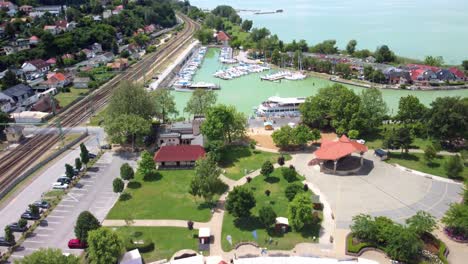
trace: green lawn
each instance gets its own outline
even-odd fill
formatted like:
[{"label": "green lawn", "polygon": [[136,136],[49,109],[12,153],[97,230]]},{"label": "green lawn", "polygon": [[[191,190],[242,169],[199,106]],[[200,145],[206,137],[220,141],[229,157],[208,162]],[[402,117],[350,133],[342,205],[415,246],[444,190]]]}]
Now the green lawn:
[{"label": "green lawn", "polygon": [[[287,217],[287,210],[289,202],[285,196],[284,192],[289,183],[284,180],[279,169],[275,169],[275,172],[267,179],[261,175],[255,178],[250,182],[245,185],[250,187],[254,193],[256,200],[256,206],[252,211],[252,218],[236,220],[233,216],[226,212],[223,220],[222,239],[222,247],[225,252],[233,249],[226,239],[226,235],[231,235],[233,240],[233,245],[242,241],[254,241],[261,246],[271,249],[291,250],[297,244],[303,242],[313,242],[313,236],[318,237],[320,225],[305,227],[303,232],[290,232],[283,235],[277,233],[273,230],[267,230],[259,223],[257,216],[260,208],[270,204],[278,216]],[[251,231],[257,230],[258,240],[255,241]],[[266,196],[265,191],[270,189],[271,193],[270,196]],[[272,243],[268,243],[270,236],[272,239]]]},{"label": "green lawn", "polygon": [[[277,163],[277,159],[280,155],[280,154],[265,152],[251,149],[245,146],[227,146],[223,151],[221,155],[221,160],[219,164],[226,172],[223,174],[227,177],[234,180],[238,180],[245,176],[247,171],[247,173],[260,169],[262,165],[265,161],[270,160],[273,164]],[[286,160],[292,159],[289,155],[285,155]]]},{"label": "green lawn", "polygon": [[64,107],[68,105],[81,96],[82,98],[88,93],[89,89],[82,89],[72,88],[74,87],[70,88],[70,92],[61,92],[56,95],[55,96],[55,97],[59,102],[60,107]]},{"label": "green lawn", "polygon": [[[393,164],[398,164],[405,167],[426,173],[434,175],[443,177],[447,177],[446,172],[444,168],[444,164],[450,156],[446,155],[440,155],[433,161],[431,165],[428,165],[426,160],[424,160],[424,153],[414,153],[404,154],[397,152],[391,152],[390,157],[386,162]],[[467,178],[468,176],[468,170],[466,166],[461,174],[462,177]]]},{"label": "green lawn", "polygon": [[106,107],[102,109],[90,118],[90,122],[89,125],[92,126],[101,126],[103,121],[104,121],[105,117],[107,113],[107,107]]},{"label": "green lawn", "polygon": [[109,219],[172,219],[189,220],[205,222],[209,220],[211,216],[209,207],[199,198],[196,199],[188,193],[190,183],[194,174],[194,170],[171,170],[167,171],[158,171],[158,176],[151,181],[144,181],[142,178],[136,177],[136,182],[125,191],[131,194],[131,199],[124,201],[118,201],[106,217]]},{"label": "green lawn", "polygon": [[154,261],[164,259],[170,259],[173,255],[173,254],[182,249],[191,249],[196,251],[198,246],[197,239],[192,235],[197,234],[197,230],[188,230],[187,228],[167,227],[118,227],[120,228],[115,228],[117,232],[124,240],[132,238],[134,240],[144,240],[146,241],[151,240],[155,244],[155,248],[153,251],[141,254],[146,264]]}]

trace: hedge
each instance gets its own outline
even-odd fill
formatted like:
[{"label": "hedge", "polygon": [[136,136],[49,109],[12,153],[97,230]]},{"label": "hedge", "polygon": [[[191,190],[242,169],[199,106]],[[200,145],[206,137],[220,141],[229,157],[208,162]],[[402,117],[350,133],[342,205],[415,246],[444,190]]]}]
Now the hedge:
[{"label": "hedge", "polygon": [[153,242],[151,240],[147,241],[143,241],[143,243],[139,244],[135,244],[133,240],[131,239],[129,240],[128,240],[125,246],[126,250],[129,251],[136,249],[138,249],[140,253],[145,253],[153,251],[155,247]]}]

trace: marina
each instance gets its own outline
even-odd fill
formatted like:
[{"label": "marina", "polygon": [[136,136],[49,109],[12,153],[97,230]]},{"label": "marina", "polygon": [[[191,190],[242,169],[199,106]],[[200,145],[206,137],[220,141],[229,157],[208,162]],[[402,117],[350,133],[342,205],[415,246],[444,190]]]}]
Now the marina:
[{"label": "marina", "polygon": [[262,76],[259,78],[263,81],[280,82],[281,82],[282,79],[290,80],[292,81],[303,80],[308,77],[307,76],[301,72],[281,71],[279,72]]},{"label": "marina", "polygon": [[254,64],[240,63],[239,65],[235,66],[233,66],[225,70],[220,70],[213,74],[214,77],[219,78],[225,80],[229,80],[237,78],[253,73],[259,73],[271,69],[267,66],[260,65]]},{"label": "marina", "polygon": [[233,49],[230,47],[222,47],[220,50],[220,54],[219,59],[221,63],[226,64],[236,64],[238,61],[234,58],[233,57]]}]

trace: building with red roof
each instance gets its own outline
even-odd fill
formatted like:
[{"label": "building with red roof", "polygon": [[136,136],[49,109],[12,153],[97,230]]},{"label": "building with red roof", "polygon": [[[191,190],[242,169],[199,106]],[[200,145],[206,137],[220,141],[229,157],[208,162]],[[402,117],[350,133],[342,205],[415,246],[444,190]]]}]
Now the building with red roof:
[{"label": "building with red roof", "polygon": [[[349,139],[346,135],[344,135],[336,141],[333,141],[322,139],[321,147],[315,152],[316,161],[321,164],[322,171],[332,173],[338,173],[337,168],[341,172],[347,174],[353,173],[357,171],[362,167],[363,163],[363,154],[369,150],[365,145]],[[357,159],[350,158],[353,153],[357,153],[361,155],[359,163],[353,162]],[[341,166],[343,168],[338,168],[339,162],[342,163]]]},{"label": "building with red roof", "polygon": [[29,39],[29,44],[33,45],[37,45],[39,41],[39,38],[36,36],[31,36]]},{"label": "building with red roof", "polygon": [[154,160],[158,168],[182,168],[193,167],[198,159],[205,157],[205,151],[203,147],[199,145],[175,145],[171,146],[163,146],[155,153]]},{"label": "building with red roof", "polygon": [[457,78],[457,79],[462,80],[467,80],[466,76],[463,71],[462,71],[459,69],[455,67],[452,67],[448,69],[450,72],[454,74]]},{"label": "building with red roof", "polygon": [[230,38],[228,34],[223,31],[219,31],[216,35],[216,39],[218,43],[222,43],[224,45],[228,45],[228,43],[230,40]]}]

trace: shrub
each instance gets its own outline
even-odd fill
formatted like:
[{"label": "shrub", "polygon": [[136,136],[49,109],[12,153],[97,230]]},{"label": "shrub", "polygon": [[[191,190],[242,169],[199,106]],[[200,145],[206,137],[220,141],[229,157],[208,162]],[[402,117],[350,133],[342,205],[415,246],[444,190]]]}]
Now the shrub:
[{"label": "shrub", "polygon": [[28,222],[26,221],[28,220],[23,219],[19,219],[18,223],[19,227],[22,227],[20,228],[25,227],[26,227]]},{"label": "shrub", "polygon": [[298,193],[303,192],[303,187],[301,184],[297,183],[293,183],[293,184],[288,185],[285,190],[285,194],[286,198],[291,202]]},{"label": "shrub", "polygon": [[295,170],[290,168],[281,168],[282,175],[284,179],[288,182],[293,182],[297,180],[297,174]]},{"label": "shrub", "polygon": [[291,165],[288,167],[292,170],[296,171],[295,167],[292,165]]},{"label": "shrub", "polygon": [[283,166],[285,164],[285,160],[284,156],[280,156],[279,158],[278,156],[277,163],[281,166]]},{"label": "shrub", "polygon": [[309,189],[308,184],[304,184],[303,189],[304,191],[308,191]]},{"label": "shrub", "polygon": [[119,178],[115,178],[113,181],[113,191],[116,193],[121,193],[124,189],[124,182]]},{"label": "shrub", "polygon": [[131,195],[130,193],[124,192],[119,196],[119,200],[121,201],[125,201],[130,200],[132,196]]},{"label": "shrub", "polygon": [[259,209],[259,219],[262,224],[267,228],[274,224],[276,220],[277,215],[276,214],[271,206],[265,206]]},{"label": "shrub", "polygon": [[252,139],[249,143],[249,147],[252,149],[256,149],[255,148],[257,144],[257,141],[253,140]]},{"label": "shrub", "polygon": [[265,161],[262,166],[261,170],[261,174],[267,177],[269,177],[269,176],[272,172],[273,174],[274,168],[271,162],[269,161]]},{"label": "shrub", "polygon": [[463,168],[463,163],[459,155],[455,155],[448,158],[450,159],[444,164],[444,167],[446,171],[447,176],[450,178],[456,178],[460,177],[460,173],[463,171],[464,167]]},{"label": "shrub", "polygon": [[270,190],[266,190],[265,193],[266,196],[270,196],[271,192]]},{"label": "shrub", "polygon": [[127,163],[124,163],[120,168],[120,175],[123,180],[130,180],[134,178],[134,171],[132,167]]},{"label": "shrub", "polygon": [[252,180],[252,179],[250,176],[246,178],[246,179],[249,184]]},{"label": "shrub", "polygon": [[153,242],[150,240],[148,241],[144,240],[143,243],[137,243],[136,245],[132,239],[129,239],[125,245],[126,250],[129,251],[136,249],[138,249],[140,253],[145,253],[153,251],[155,247]]}]

